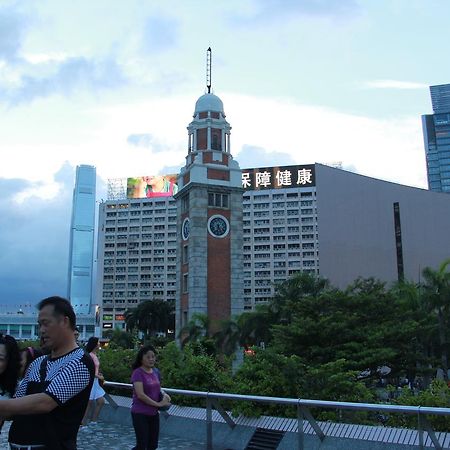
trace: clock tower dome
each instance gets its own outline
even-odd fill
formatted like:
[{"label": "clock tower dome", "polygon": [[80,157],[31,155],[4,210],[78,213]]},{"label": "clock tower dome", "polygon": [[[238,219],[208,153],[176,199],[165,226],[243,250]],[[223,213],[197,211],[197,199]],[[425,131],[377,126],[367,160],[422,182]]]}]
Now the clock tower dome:
[{"label": "clock tower dome", "polygon": [[179,245],[177,263],[176,331],[184,327],[195,313],[205,314],[209,318],[212,331],[217,329],[220,321],[243,312],[243,263],[242,194],[241,171],[238,164],[233,158],[230,152],[230,126],[226,119],[222,100],[211,92],[211,49],[207,51],[207,92],[197,100],[192,122],[188,126],[188,149],[185,166],[181,169],[178,179],[178,192],[175,196],[177,204],[177,221],[179,232]]}]

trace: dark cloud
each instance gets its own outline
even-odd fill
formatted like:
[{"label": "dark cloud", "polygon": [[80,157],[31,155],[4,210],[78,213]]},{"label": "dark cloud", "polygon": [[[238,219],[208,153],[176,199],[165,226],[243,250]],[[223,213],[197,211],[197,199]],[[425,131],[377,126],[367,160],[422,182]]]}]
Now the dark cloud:
[{"label": "dark cloud", "polygon": [[151,134],[133,134],[128,136],[127,141],[128,144],[140,147],[151,149],[154,153],[158,153],[168,151],[168,147],[162,144]]},{"label": "dark cloud", "polygon": [[20,14],[13,6],[4,6],[0,8],[0,59],[11,62],[17,59],[17,56],[22,44],[22,38],[24,30],[27,28],[29,22],[27,17]]},{"label": "dark cloud", "polygon": [[96,61],[82,57],[75,57],[59,62],[53,62],[54,68],[52,74],[45,76],[31,75],[27,72],[37,72],[38,65],[26,65],[22,64],[23,72],[25,72],[21,77],[18,85],[8,89],[5,85],[0,93],[0,99],[5,101],[10,105],[15,105],[31,101],[40,97],[45,97],[54,94],[62,94],[69,95],[74,92],[85,89],[97,92],[101,90],[114,88],[126,82],[125,77],[120,67],[114,60],[110,59],[100,61]]},{"label": "dark cloud", "polygon": [[8,180],[0,179],[0,246],[2,250],[0,254],[0,305],[11,304],[19,305],[29,303],[33,304],[47,296],[56,294],[66,296],[67,283],[69,236],[74,178],[74,169],[66,163],[54,177],[61,186],[60,194],[55,198],[46,200],[33,196],[20,203],[14,201],[14,195],[23,191],[40,187],[40,184],[20,179]]},{"label": "dark cloud", "polygon": [[241,169],[247,168],[276,166],[293,165],[297,163],[290,154],[278,152],[270,152],[263,148],[248,145],[244,145],[242,149],[238,154],[233,156],[238,162]]},{"label": "dark cloud", "polygon": [[145,52],[150,52],[151,53],[164,51],[174,46],[178,42],[179,30],[179,23],[174,19],[167,17],[149,17],[145,24],[143,35],[143,41],[142,45]]}]

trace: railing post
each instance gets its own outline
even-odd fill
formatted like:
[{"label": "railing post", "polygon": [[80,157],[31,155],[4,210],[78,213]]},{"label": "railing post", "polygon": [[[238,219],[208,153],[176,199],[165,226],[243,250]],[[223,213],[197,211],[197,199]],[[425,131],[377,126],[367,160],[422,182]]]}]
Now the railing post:
[{"label": "railing post", "polygon": [[206,394],[206,435],[207,439],[206,446],[207,450],[212,450],[213,448],[212,423],[212,403],[210,397],[209,399],[209,394]]},{"label": "railing post", "polygon": [[298,432],[298,449],[300,450],[304,450],[304,440],[303,419],[303,411],[301,406],[300,399],[298,400],[297,411]]},{"label": "railing post", "polygon": [[420,450],[424,450],[424,445],[423,430],[422,419],[420,409],[420,405],[418,408],[418,430],[419,444],[419,448]]}]

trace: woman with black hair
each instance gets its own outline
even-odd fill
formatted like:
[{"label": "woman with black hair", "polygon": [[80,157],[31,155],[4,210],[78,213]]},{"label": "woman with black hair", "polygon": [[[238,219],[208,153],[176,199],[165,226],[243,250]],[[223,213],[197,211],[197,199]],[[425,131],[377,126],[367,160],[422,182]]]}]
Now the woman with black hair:
[{"label": "woman with black hair", "polygon": [[89,413],[92,408],[93,412],[91,424],[95,425],[97,421],[100,412],[105,402],[104,396],[105,392],[100,385],[99,380],[103,382],[104,378],[100,371],[100,363],[96,353],[100,347],[99,337],[90,337],[85,347],[85,351],[90,355],[94,363],[95,369],[95,376],[91,391],[88,405],[82,423],[87,426],[89,419]]},{"label": "woman with black hair", "polygon": [[154,450],[158,448],[159,432],[159,414],[158,409],[170,405],[170,396],[161,390],[160,374],[158,369],[155,367],[156,357],[156,353],[154,347],[147,345],[140,349],[132,366],[133,370],[131,381],[133,385],[133,396],[131,410],[133,426],[135,430],[136,438],[136,445],[132,450]]},{"label": "woman with black hair", "polygon": [[[16,341],[12,336],[0,334],[0,400],[8,398],[12,398],[16,390],[19,376],[20,366],[20,357],[18,345]],[[0,431],[4,421],[0,419]]]}]

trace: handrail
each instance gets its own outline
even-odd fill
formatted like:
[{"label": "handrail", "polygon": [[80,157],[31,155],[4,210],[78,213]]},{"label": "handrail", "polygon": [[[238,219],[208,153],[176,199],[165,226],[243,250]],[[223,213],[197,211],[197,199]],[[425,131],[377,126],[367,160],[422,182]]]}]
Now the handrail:
[{"label": "handrail", "polygon": [[[413,414],[417,415],[418,421],[419,449],[424,449],[423,438],[423,430],[425,429],[430,437],[436,449],[442,449],[429,423],[426,418],[426,415],[431,415],[450,416],[450,408],[380,404],[332,401],[262,396],[224,393],[219,393],[169,388],[164,388],[164,391],[173,395],[183,395],[193,397],[201,397],[207,399],[207,434],[208,440],[207,445],[207,449],[212,449],[211,416],[211,408],[214,403],[213,400],[225,400],[248,401],[264,403],[272,403],[286,405],[296,406],[298,410],[299,449],[303,449],[303,428],[301,425],[303,418],[307,419],[318,436],[322,441],[325,436],[317,423],[311,414],[308,408],[327,408],[345,410],[372,411],[390,413]],[[122,388],[132,390],[132,384],[106,381],[104,385],[108,387]],[[231,419],[227,415],[226,422],[230,424]],[[219,412],[223,416],[224,412],[223,410]]]}]

